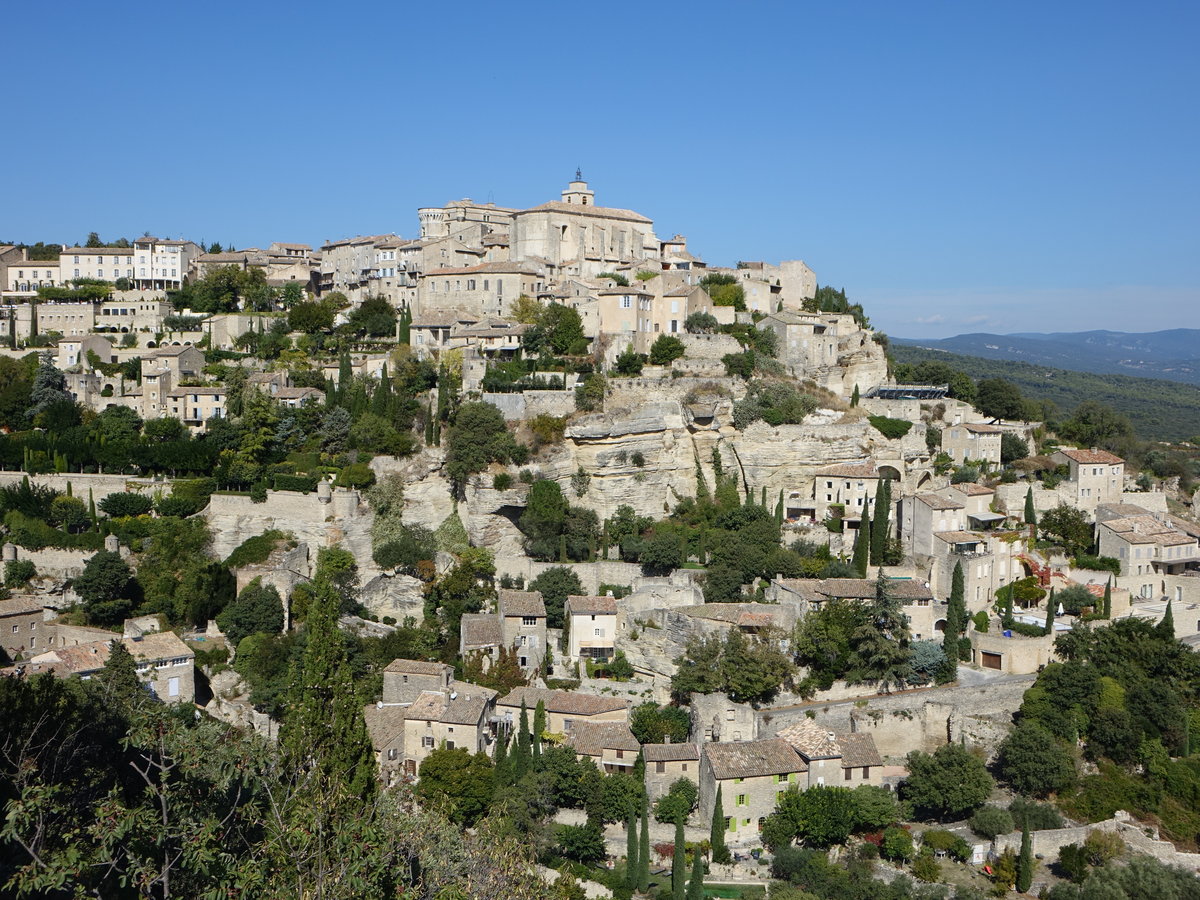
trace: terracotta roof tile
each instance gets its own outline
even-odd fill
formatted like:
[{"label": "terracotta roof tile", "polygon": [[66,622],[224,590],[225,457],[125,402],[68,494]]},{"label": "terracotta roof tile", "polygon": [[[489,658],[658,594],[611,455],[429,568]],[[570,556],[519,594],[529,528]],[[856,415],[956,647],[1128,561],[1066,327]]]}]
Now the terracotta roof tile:
[{"label": "terracotta roof tile", "polygon": [[807,764],[786,740],[776,738],[767,740],[704,744],[703,751],[717,780],[775,775],[808,771]]}]

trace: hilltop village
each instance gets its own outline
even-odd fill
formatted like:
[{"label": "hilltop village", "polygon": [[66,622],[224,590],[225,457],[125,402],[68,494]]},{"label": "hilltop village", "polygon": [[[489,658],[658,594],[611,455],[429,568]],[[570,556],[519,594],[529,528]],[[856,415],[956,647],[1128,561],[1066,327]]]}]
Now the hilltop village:
[{"label": "hilltop village", "polygon": [[[980,381],[939,363],[895,366],[865,310],[799,260],[713,265],[640,212],[603,206],[580,172],[557,199],[523,210],[464,200],[418,210],[416,238],[389,234],[241,249],[147,236],[108,244],[0,246],[0,508],[4,524],[0,708],[15,710],[0,744],[0,793],[13,812],[0,836],[0,883],[48,897],[55,878],[116,897],[121,876],[165,897],[164,878],[268,896],[343,896],[311,887],[322,879],[364,879],[357,896],[581,897],[761,897],[858,896],[971,897],[1015,891],[1071,899],[1123,879],[1160,879],[1165,896],[1195,896],[1200,828],[1200,527],[1188,477],[1161,477],[1113,452],[1106,409],[1087,408],[1060,421],[1000,378]],[[150,825],[140,790],[162,800],[176,777],[199,793],[238,798]],[[130,754],[144,785],[99,775],[57,755],[68,739],[77,754]],[[68,839],[64,823],[101,809],[128,828]],[[286,885],[237,862],[264,854],[264,833]],[[62,723],[115,720],[48,736],[43,701]],[[141,828],[167,850],[121,844]],[[311,847],[310,821],[339,837]]]}]

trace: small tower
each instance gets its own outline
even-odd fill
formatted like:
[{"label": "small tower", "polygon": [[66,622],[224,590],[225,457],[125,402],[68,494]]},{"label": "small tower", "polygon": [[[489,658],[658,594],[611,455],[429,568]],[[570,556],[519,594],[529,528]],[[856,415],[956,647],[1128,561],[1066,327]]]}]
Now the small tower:
[{"label": "small tower", "polygon": [[582,179],[581,170],[577,168],[575,180],[570,183],[567,189],[562,192],[563,202],[575,205],[594,206],[594,192],[589,189],[587,182]]}]

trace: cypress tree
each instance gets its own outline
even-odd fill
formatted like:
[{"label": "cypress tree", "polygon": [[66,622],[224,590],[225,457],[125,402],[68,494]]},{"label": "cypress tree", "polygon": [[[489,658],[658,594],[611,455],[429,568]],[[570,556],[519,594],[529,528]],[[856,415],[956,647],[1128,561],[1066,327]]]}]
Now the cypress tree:
[{"label": "cypress tree", "polygon": [[952,576],[952,586],[947,608],[946,625],[943,640],[943,649],[946,659],[943,681],[956,681],[958,664],[960,659],[960,638],[966,626],[967,616],[964,600],[964,579],[961,562],[957,560]]},{"label": "cypress tree", "polygon": [[767,502],[767,490],[766,485],[763,485],[761,489],[761,499],[760,504],[765,510]]},{"label": "cypress tree", "polygon": [[[697,846],[693,853],[693,864],[690,882],[687,889],[686,900],[704,900],[704,876],[702,856]],[[716,861],[715,849],[713,859]]]},{"label": "cypress tree", "polygon": [[398,340],[400,344],[407,345],[411,343],[411,330],[412,314],[409,306],[406,304],[401,308],[397,323],[398,331]]},{"label": "cypress tree", "polygon": [[380,380],[371,397],[371,412],[385,419],[390,419],[392,404],[392,387],[386,364],[381,368]]},{"label": "cypress tree", "polygon": [[1106,585],[1103,599],[1104,609],[1104,615],[1106,619],[1111,619],[1112,611],[1112,599],[1111,595],[1112,583],[1111,575]]},{"label": "cypress tree", "polygon": [[860,392],[859,385],[856,383],[853,390],[851,400],[851,407],[858,407],[860,400]]},{"label": "cypress tree", "polygon": [[649,888],[650,864],[650,851],[648,813],[648,804],[642,803],[641,830],[639,838],[638,860],[639,864],[638,873],[638,890],[642,893],[648,892]]},{"label": "cypress tree", "polygon": [[1047,603],[1047,613],[1044,633],[1048,635],[1053,634],[1056,615],[1056,606],[1053,586],[1051,588]]},{"label": "cypress tree", "polygon": [[626,823],[627,839],[626,874],[626,886],[631,890],[637,890],[638,860],[638,850],[637,819],[632,807],[628,814]]},{"label": "cypress tree", "polygon": [[870,550],[870,539],[871,523],[865,509],[860,519],[859,528],[854,547],[851,566],[856,572],[858,578],[865,578],[867,573]]},{"label": "cypress tree", "polygon": [[683,818],[676,820],[674,849],[672,865],[672,890],[673,900],[685,900],[686,888],[685,880],[686,874],[685,838]]},{"label": "cypress tree", "polygon": [[882,479],[876,493],[874,516],[871,532],[870,557],[870,564],[874,566],[880,566],[884,564],[884,559],[888,534],[891,503],[890,479]]},{"label": "cypress tree", "polygon": [[1027,490],[1024,509],[1024,520],[1026,525],[1037,525],[1037,519],[1032,490],[1032,485]]},{"label": "cypress tree", "polygon": [[601,547],[602,559],[608,560],[609,542],[607,519],[602,526],[601,539]]},{"label": "cypress tree", "polygon": [[1160,634],[1166,640],[1174,641],[1176,635],[1173,616],[1172,600],[1168,600],[1164,615],[1157,627]]},{"label": "cypress tree", "polygon": [[518,782],[528,770],[531,757],[531,753],[528,712],[526,704],[523,698],[521,706],[514,758],[514,777]]},{"label": "cypress tree", "polygon": [[1022,829],[1022,835],[1020,852],[1017,863],[1016,889],[1021,893],[1027,893],[1031,885],[1033,872],[1033,861],[1031,849],[1031,839],[1027,823]]},{"label": "cypress tree", "polygon": [[546,727],[546,714],[544,701],[539,699],[535,707],[532,730],[532,756],[536,758],[541,756],[542,746],[542,735]]},{"label": "cypress tree", "polygon": [[707,562],[706,549],[706,533],[705,529],[701,528],[699,536],[698,561],[699,565],[705,566]]},{"label": "cypress tree", "polygon": [[567,551],[566,534],[564,533],[559,535],[559,562],[564,563],[568,562]]},{"label": "cypress tree", "polygon": [[494,788],[498,790],[512,783],[511,762],[508,755],[508,745],[509,735],[502,729],[497,740],[494,757]]},{"label": "cypress tree", "polygon": [[780,489],[775,512],[775,516],[776,522],[781,524],[784,519],[784,496],[783,489]]},{"label": "cypress tree", "polygon": [[725,843],[726,827],[723,809],[723,789],[718,786],[710,830],[710,843],[712,850],[712,858],[714,862],[723,863],[728,861],[730,855]]}]

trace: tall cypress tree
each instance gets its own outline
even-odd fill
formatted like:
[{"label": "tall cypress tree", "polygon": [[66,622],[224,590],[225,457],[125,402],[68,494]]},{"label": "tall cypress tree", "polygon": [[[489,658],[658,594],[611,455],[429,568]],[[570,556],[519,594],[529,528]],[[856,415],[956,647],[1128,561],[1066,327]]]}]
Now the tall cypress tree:
[{"label": "tall cypress tree", "polygon": [[1112,579],[1111,576],[1106,584],[1103,600],[1104,608],[1104,615],[1106,619],[1111,619],[1112,613]]},{"label": "tall cypress tree", "polygon": [[626,875],[626,886],[631,890],[637,890],[638,866],[638,850],[637,819],[635,811],[630,807],[627,817],[626,826],[627,838]]},{"label": "tall cypress tree", "polygon": [[943,673],[943,681],[956,681],[958,664],[960,660],[960,638],[966,626],[967,616],[964,598],[964,578],[961,562],[957,560],[952,576],[952,586],[947,608],[946,624],[943,640],[943,650],[945,657],[945,669]]},{"label": "tall cypress tree", "polygon": [[859,528],[854,547],[851,566],[856,571],[858,578],[865,578],[869,564],[871,523],[865,508],[859,523]]},{"label": "tall cypress tree", "polygon": [[515,780],[519,781],[529,769],[531,758],[531,740],[529,730],[528,710],[524,699],[522,699],[517,737],[514,755],[514,774]]},{"label": "tall cypress tree", "polygon": [[371,396],[371,412],[382,418],[390,420],[392,408],[392,384],[385,364],[381,370],[380,379]]},{"label": "tall cypress tree", "polygon": [[686,874],[685,836],[683,818],[679,818],[676,822],[674,848],[672,864],[672,892],[673,900],[685,900],[686,888],[685,878]]},{"label": "tall cypress tree", "polygon": [[546,724],[546,714],[544,701],[539,699],[535,707],[531,737],[532,757],[537,758],[541,757],[542,745],[542,735],[545,730]]},{"label": "tall cypress tree", "polygon": [[1032,490],[1032,485],[1027,490],[1024,508],[1024,522],[1028,525],[1037,525],[1037,519]]},{"label": "tall cypress tree", "polygon": [[501,728],[497,741],[494,756],[494,785],[496,790],[509,786],[512,782],[512,763],[508,754],[508,734]]},{"label": "tall cypress tree", "polygon": [[1027,823],[1022,829],[1022,835],[1020,851],[1017,863],[1016,889],[1021,893],[1027,893],[1032,883],[1033,867],[1033,859],[1031,849],[1031,837]]},{"label": "tall cypress tree", "polygon": [[639,865],[638,876],[638,890],[642,893],[648,892],[649,888],[650,864],[650,849],[648,815],[648,804],[642,803],[641,830],[639,838],[638,861]]},{"label": "tall cypress tree", "polygon": [[1051,587],[1050,593],[1047,602],[1047,613],[1044,633],[1050,635],[1054,633],[1054,629],[1056,614],[1056,604],[1053,587]]},{"label": "tall cypress tree", "polygon": [[880,566],[884,564],[889,527],[889,523],[891,504],[891,495],[890,480],[885,478],[881,480],[876,492],[874,516],[872,523],[870,551],[870,564],[874,566]]},{"label": "tall cypress tree", "polygon": [[[693,853],[693,864],[690,882],[687,889],[686,900],[704,900],[704,873],[702,856],[697,846]],[[718,861],[715,855],[715,844],[714,847],[714,862]]]},{"label": "tall cypress tree", "polygon": [[714,862],[723,863],[729,861],[730,855],[725,842],[726,828],[725,818],[723,810],[723,793],[722,788],[718,786],[710,830],[710,844],[712,848],[712,858]]},{"label": "tall cypress tree", "polygon": [[782,489],[780,489],[775,510],[775,518],[777,523],[782,523],[784,519],[784,494]]}]

